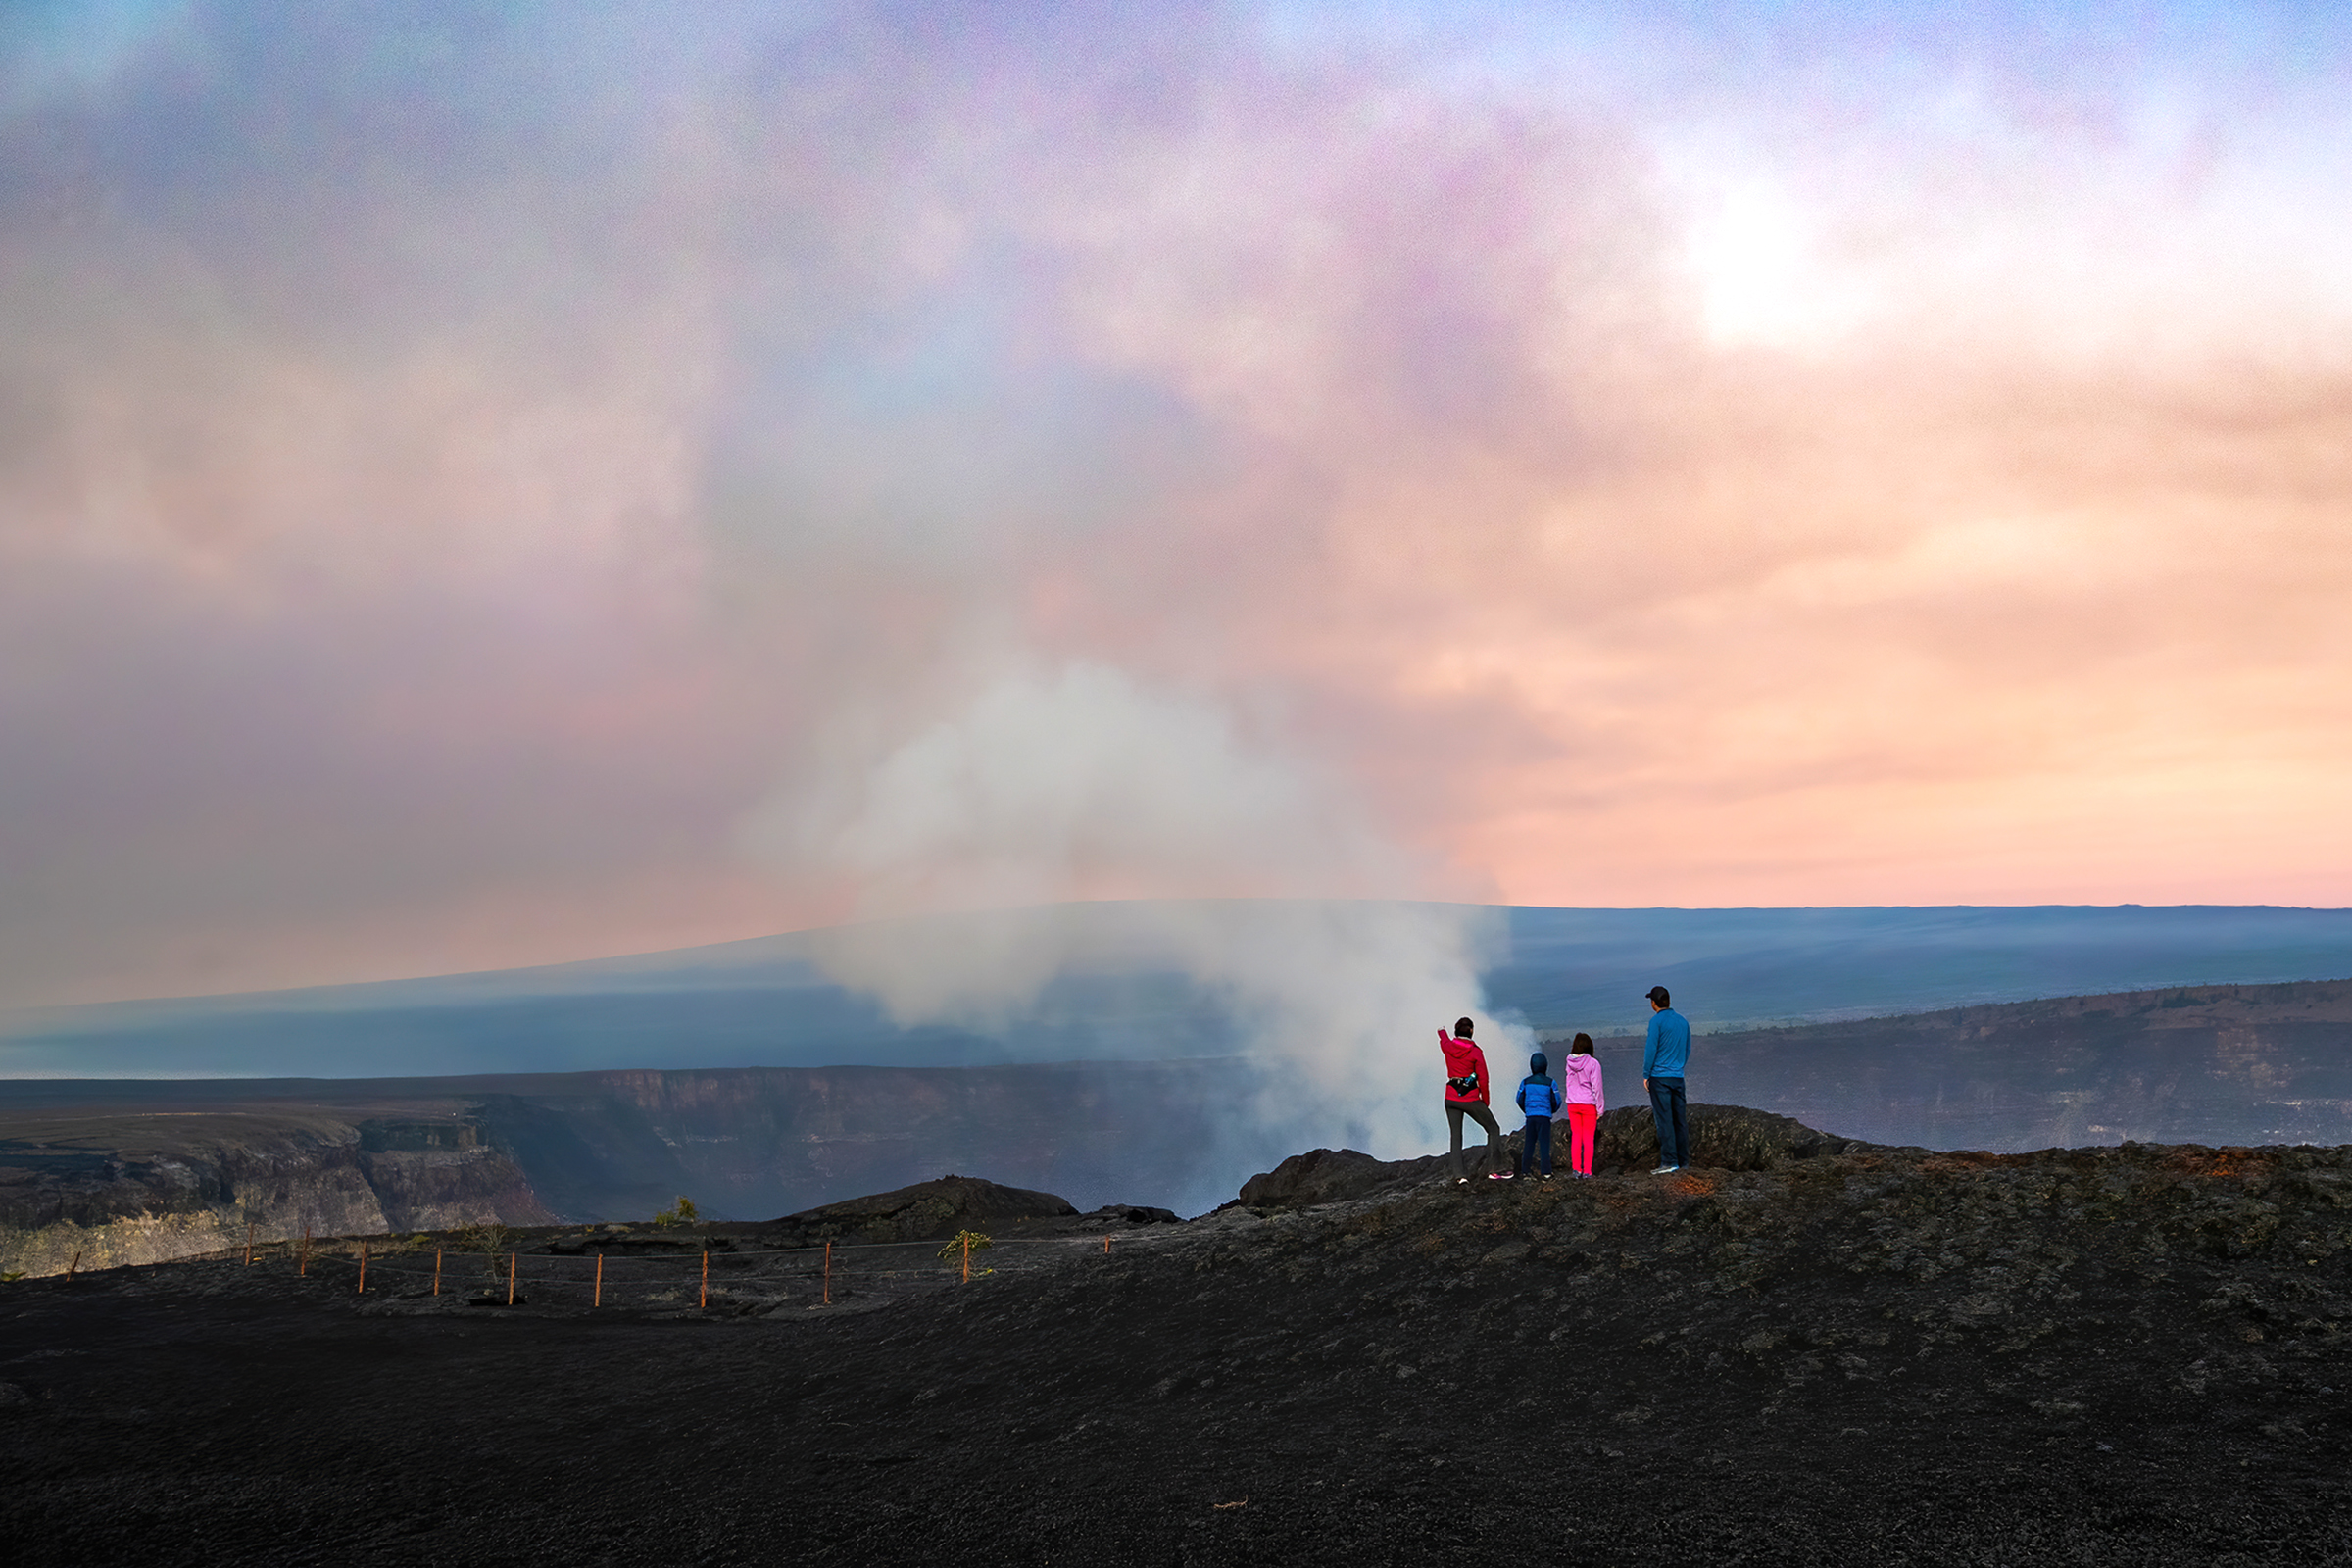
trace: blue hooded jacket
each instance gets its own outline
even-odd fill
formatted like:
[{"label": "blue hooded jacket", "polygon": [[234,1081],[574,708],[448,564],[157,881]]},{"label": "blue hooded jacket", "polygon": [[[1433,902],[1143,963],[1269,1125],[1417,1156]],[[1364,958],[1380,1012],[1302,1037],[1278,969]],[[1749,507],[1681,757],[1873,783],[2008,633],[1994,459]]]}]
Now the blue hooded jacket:
[{"label": "blue hooded jacket", "polygon": [[1517,1103],[1529,1117],[1551,1117],[1560,1108],[1561,1101],[1557,1087],[1547,1076],[1547,1057],[1542,1053],[1535,1053],[1530,1059],[1531,1073],[1518,1087]]}]

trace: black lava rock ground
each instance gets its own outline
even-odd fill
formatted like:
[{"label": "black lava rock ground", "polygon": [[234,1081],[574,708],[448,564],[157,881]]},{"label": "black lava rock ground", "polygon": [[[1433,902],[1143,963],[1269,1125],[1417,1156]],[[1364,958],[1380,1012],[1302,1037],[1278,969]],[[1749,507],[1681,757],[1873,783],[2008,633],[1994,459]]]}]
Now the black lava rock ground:
[{"label": "black lava rock ground", "polygon": [[712,1307],[699,1309],[699,1246],[609,1263],[617,1305],[584,1305],[579,1238],[540,1237],[522,1260],[528,1306],[473,1308],[423,1294],[424,1250],[378,1258],[365,1298],[346,1258],[190,1263],[0,1286],[0,1555],[46,1563],[1413,1563],[1499,1559],[1613,1565],[2352,1563],[2346,1439],[2352,1428],[2352,1150],[2126,1148],[2006,1156],[1856,1149],[1749,1169],[1457,1185],[1431,1178],[1311,1209],[1247,1208],[1107,1235],[1108,1217],[1039,1220],[980,1257],[998,1270],[965,1284],[926,1247],[839,1253],[830,1307],[804,1254],[762,1257],[753,1233],[721,1238]]}]

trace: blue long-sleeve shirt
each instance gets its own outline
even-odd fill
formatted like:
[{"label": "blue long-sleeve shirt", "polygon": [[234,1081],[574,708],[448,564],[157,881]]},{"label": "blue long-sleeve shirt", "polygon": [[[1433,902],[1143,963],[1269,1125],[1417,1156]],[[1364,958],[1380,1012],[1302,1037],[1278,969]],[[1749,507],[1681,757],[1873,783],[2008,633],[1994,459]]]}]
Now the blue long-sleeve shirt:
[{"label": "blue long-sleeve shirt", "polygon": [[1687,1020],[1670,1007],[1653,1013],[1648,1023],[1642,1077],[1680,1078],[1685,1075],[1690,1040],[1690,1031]]}]

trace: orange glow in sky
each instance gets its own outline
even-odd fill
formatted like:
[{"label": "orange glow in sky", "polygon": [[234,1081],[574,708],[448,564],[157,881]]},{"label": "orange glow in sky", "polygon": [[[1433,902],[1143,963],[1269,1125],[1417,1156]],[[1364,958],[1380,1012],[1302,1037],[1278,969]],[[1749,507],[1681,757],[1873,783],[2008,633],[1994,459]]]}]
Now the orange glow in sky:
[{"label": "orange glow in sky", "polygon": [[1584,906],[2352,902],[2352,43],[2328,20],[2257,26],[2226,9],[1922,15],[1899,7],[1454,13],[1244,7],[915,23],[888,7],[668,23],[521,10],[498,24],[342,13],[273,21],[222,3],[33,26],[9,41],[0,222],[0,1006],[469,969],[682,945],[902,910],[1112,895],[1364,894]]}]

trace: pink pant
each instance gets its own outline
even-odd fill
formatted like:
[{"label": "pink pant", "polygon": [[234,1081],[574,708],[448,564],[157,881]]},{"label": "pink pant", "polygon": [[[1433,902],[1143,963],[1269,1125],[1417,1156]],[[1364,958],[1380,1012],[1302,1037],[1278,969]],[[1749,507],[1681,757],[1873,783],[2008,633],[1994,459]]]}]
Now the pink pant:
[{"label": "pink pant", "polygon": [[1581,1175],[1589,1176],[1592,1173],[1597,1107],[1588,1103],[1568,1103],[1564,1108],[1569,1122],[1570,1134],[1570,1169]]}]

